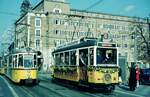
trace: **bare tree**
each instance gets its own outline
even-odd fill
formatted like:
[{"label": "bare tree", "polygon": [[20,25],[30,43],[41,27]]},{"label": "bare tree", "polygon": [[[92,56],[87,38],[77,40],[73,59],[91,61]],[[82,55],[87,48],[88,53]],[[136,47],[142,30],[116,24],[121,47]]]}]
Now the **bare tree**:
[{"label": "bare tree", "polygon": [[137,56],[136,54],[137,59],[142,60],[146,60],[144,61],[150,62],[150,22],[148,18],[144,20],[146,21],[144,22],[143,20],[145,19],[136,18],[136,19],[133,23],[131,28],[133,29],[132,36],[134,39],[136,43],[135,46],[136,44],[135,48],[136,46],[136,52]]}]

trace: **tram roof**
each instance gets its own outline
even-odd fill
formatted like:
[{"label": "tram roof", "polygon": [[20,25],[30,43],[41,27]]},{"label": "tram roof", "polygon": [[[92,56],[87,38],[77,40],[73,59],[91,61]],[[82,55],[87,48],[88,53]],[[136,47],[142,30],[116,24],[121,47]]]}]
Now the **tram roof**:
[{"label": "tram roof", "polygon": [[15,49],[12,51],[12,54],[19,53],[36,53],[36,51],[31,48],[26,47],[28,48]]},{"label": "tram roof", "polygon": [[102,45],[104,44],[107,44],[107,46],[110,45],[108,46],[113,45],[110,47],[116,47],[116,44],[112,43],[104,42],[99,41],[99,39],[95,38],[81,38],[81,39],[74,41],[68,43],[62,44],[56,47],[56,49],[52,52],[54,53],[58,52],[63,51],[74,49],[85,47],[94,46],[96,46],[107,47]]}]

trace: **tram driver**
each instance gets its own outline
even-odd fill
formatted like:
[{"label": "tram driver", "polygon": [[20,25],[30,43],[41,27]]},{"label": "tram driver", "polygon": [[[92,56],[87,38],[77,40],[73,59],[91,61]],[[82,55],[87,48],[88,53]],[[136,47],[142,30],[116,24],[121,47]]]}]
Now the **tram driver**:
[{"label": "tram driver", "polygon": [[106,53],[106,57],[105,58],[104,63],[111,63],[112,61],[112,54],[110,53]]}]

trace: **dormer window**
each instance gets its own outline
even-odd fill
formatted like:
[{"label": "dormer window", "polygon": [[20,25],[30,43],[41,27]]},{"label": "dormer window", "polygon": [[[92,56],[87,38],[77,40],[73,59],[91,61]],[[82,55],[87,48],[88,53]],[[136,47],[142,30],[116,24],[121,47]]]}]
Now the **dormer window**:
[{"label": "dormer window", "polygon": [[55,13],[61,13],[62,11],[62,10],[58,8],[54,8],[53,11]]}]

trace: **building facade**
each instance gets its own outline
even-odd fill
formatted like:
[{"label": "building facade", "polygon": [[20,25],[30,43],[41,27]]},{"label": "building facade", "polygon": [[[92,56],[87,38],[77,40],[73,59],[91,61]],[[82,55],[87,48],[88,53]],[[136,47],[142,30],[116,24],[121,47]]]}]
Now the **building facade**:
[{"label": "building facade", "polygon": [[140,18],[138,22],[134,22],[136,18],[124,16],[114,15],[102,13],[85,11],[83,10],[71,9],[70,5],[64,0],[42,0],[39,4],[35,6],[32,10],[21,17],[17,20],[15,24],[16,26],[15,43],[15,47],[18,48],[31,47],[37,50],[42,52],[44,57],[44,69],[46,69],[49,64],[52,64],[52,57],[51,53],[55,46],[62,43],[71,41],[77,39],[81,37],[97,37],[97,38],[104,34],[108,34],[110,38],[111,38],[113,42],[117,43],[117,44],[119,48],[119,54],[122,56],[126,56],[128,62],[134,61],[135,54],[135,39],[132,38],[130,34],[134,31],[134,29],[131,25],[138,23],[142,23],[144,26],[145,33],[148,29],[148,25],[146,20],[141,18]]}]

